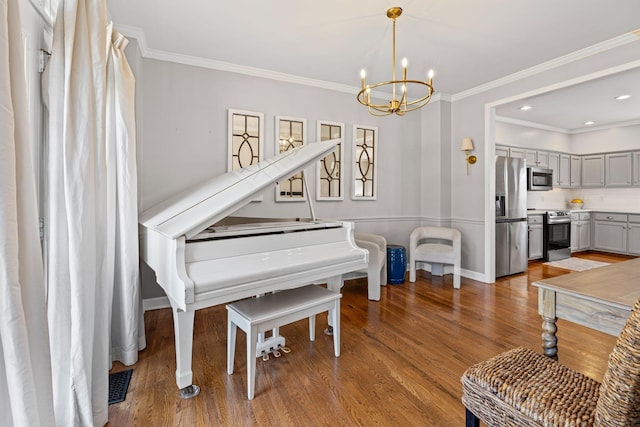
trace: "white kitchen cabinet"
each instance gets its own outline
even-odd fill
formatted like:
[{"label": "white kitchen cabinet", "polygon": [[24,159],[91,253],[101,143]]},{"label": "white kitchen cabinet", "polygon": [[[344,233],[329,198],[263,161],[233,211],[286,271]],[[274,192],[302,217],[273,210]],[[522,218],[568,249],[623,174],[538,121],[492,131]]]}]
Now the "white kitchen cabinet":
[{"label": "white kitchen cabinet", "polygon": [[582,172],[581,187],[604,187],[605,181],[604,182],[605,174],[605,157],[602,153],[597,155],[588,155],[582,156]]},{"label": "white kitchen cabinet", "polygon": [[605,213],[594,213],[594,231],[593,248],[597,250],[625,253],[627,252],[627,214]]},{"label": "white kitchen cabinet", "polygon": [[568,154],[560,154],[559,165],[559,187],[571,187],[571,171],[572,163],[571,158],[573,157]]},{"label": "white kitchen cabinet", "polygon": [[613,153],[605,155],[605,170],[606,174],[605,181],[607,187],[620,187],[631,186],[632,180],[632,152],[626,152],[624,153]]},{"label": "white kitchen cabinet", "polygon": [[502,156],[509,157],[509,148],[508,146],[504,146],[496,145],[495,148],[495,155],[498,156]]},{"label": "white kitchen cabinet", "polygon": [[571,212],[571,251],[574,252],[586,250],[590,249],[591,245],[591,214],[588,212]]},{"label": "white kitchen cabinet", "polygon": [[582,160],[580,156],[570,155],[570,187],[581,187],[581,170]]},{"label": "white kitchen cabinet", "polygon": [[628,253],[634,255],[640,255],[640,215],[629,215],[628,220],[628,231],[627,235],[628,247]]},{"label": "white kitchen cabinet", "polygon": [[636,186],[640,185],[640,151],[635,151],[637,152],[632,152],[633,165],[632,168],[633,171],[632,176],[632,184]]},{"label": "white kitchen cabinet", "polygon": [[546,168],[549,164],[549,153],[545,151],[529,150],[525,150],[525,158],[528,166],[542,167]]},{"label": "white kitchen cabinet", "polygon": [[543,215],[529,215],[527,220],[528,224],[528,259],[540,259],[543,255]]}]

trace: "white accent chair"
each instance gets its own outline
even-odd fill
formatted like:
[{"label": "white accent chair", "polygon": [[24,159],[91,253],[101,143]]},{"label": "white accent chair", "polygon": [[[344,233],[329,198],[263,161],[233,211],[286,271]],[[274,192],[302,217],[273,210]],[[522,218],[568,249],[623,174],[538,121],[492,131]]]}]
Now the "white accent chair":
[{"label": "white accent chair", "polygon": [[387,256],[387,243],[384,237],[377,235],[365,233],[354,233],[356,245],[369,251],[369,263],[367,269],[358,270],[358,272],[366,272],[368,281],[368,299],[371,300],[379,301],[381,293],[380,286],[387,285],[387,270],[386,266]]},{"label": "white accent chair", "polygon": [[431,274],[437,276],[442,276],[444,273],[444,264],[452,264],[454,269],[453,274],[453,288],[460,289],[461,243],[461,235],[458,230],[450,228],[425,226],[414,229],[410,236],[410,252],[409,256],[410,264],[410,273],[409,282],[416,282],[416,262],[425,262],[431,264]]}]

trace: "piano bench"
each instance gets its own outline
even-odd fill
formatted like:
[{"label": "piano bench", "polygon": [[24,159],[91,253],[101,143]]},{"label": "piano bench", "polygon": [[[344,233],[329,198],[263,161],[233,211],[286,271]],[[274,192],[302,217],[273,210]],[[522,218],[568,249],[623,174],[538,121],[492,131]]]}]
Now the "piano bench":
[{"label": "piano bench", "polygon": [[238,326],[247,334],[247,391],[249,400],[253,399],[255,387],[255,372],[257,352],[258,340],[258,335],[273,329],[308,317],[310,341],[315,341],[315,316],[328,310],[333,328],[334,353],[337,358],[340,354],[340,302],[341,294],[315,285],[308,286],[285,290],[263,296],[242,300],[226,305],[228,316],[227,367],[228,375],[233,373],[235,353],[236,335]]}]

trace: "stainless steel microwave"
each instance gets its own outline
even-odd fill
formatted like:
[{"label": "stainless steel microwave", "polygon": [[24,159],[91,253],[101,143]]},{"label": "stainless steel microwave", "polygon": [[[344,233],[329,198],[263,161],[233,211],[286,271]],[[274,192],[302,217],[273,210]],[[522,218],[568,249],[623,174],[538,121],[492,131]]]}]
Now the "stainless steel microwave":
[{"label": "stainless steel microwave", "polygon": [[553,189],[553,171],[547,168],[531,167],[527,167],[527,189],[530,191],[547,191]]}]

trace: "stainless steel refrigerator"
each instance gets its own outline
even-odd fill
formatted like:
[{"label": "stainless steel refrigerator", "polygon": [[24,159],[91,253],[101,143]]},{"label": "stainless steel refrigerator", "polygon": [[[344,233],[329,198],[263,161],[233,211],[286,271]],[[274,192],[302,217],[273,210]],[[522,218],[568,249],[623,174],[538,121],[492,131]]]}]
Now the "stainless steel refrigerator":
[{"label": "stainless steel refrigerator", "polygon": [[527,190],[526,167],[524,159],[496,156],[496,193],[495,200],[496,222],[495,234],[496,242],[496,277],[504,276],[522,272],[527,269],[528,256],[527,225]]}]

